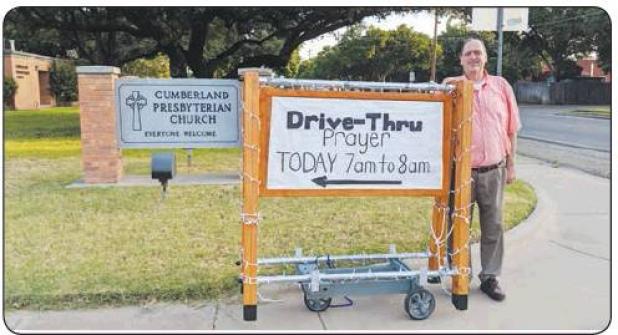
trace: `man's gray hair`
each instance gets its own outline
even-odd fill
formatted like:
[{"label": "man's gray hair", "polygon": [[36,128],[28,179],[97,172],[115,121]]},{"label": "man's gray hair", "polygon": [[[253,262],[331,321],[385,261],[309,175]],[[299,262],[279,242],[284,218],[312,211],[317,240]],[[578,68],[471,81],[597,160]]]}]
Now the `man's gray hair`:
[{"label": "man's gray hair", "polygon": [[463,54],[463,51],[465,47],[468,43],[473,41],[477,41],[481,44],[484,54],[488,57],[487,51],[484,43],[481,39],[474,37],[470,37],[466,39],[465,39],[462,45],[460,52],[460,56],[464,55]]}]

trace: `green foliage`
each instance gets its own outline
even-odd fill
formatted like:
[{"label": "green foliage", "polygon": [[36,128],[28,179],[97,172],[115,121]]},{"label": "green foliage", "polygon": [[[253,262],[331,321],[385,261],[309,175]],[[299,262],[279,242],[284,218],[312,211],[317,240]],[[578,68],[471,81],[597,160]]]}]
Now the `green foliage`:
[{"label": "green foliage", "polygon": [[[314,78],[314,73],[316,73],[316,57],[313,57],[313,58],[302,60],[299,65],[298,72],[297,72],[295,77],[300,78]],[[330,47],[326,47],[324,49],[328,48]]]},{"label": "green foliage", "polygon": [[56,103],[60,105],[75,101],[76,101],[78,96],[77,87],[77,77],[74,64],[72,62],[55,60],[50,71],[50,84],[51,90],[56,99]]},{"label": "green foliage", "polygon": [[[302,62],[299,68],[298,77],[305,78],[335,79],[346,80],[375,81],[408,82],[410,70],[415,72],[417,81],[425,81],[429,79],[430,63],[429,65],[431,40],[427,35],[413,31],[409,26],[401,25],[397,29],[388,31],[373,27],[366,29],[360,26],[353,27],[346,32],[335,46],[323,49],[315,58]],[[438,48],[438,56],[442,49]]]},{"label": "green foliage", "polygon": [[611,23],[606,12],[599,8],[589,7],[531,7],[529,13],[529,22],[530,30],[524,34],[522,46],[527,46],[543,59],[551,68],[554,77],[558,80],[577,77],[580,72],[575,63],[575,59],[585,56],[594,51],[598,51],[605,68],[610,68],[611,58]]},{"label": "green foliage", "polygon": [[169,56],[171,77],[187,77],[189,68],[192,75],[199,78],[236,77],[238,68],[267,66],[283,73],[293,53],[303,42],[327,33],[362,21],[365,17],[376,16],[382,18],[393,12],[419,11],[408,7],[339,7],[335,8],[301,7],[70,7],[16,7],[5,16],[5,38],[19,39],[24,51],[36,51],[49,56],[65,56],[70,54],[89,64],[120,66],[135,59],[152,57],[160,52]]},{"label": "green foliage", "polygon": [[607,105],[608,106],[589,106],[583,107],[579,109],[565,113],[565,114],[570,115],[588,117],[594,117],[611,118],[611,106]]},{"label": "green foliage", "polygon": [[4,108],[7,109],[14,107],[13,104],[13,99],[16,92],[18,88],[18,84],[17,83],[13,78],[9,77],[4,77],[3,82],[3,94]]},{"label": "green foliage", "polygon": [[8,12],[4,22],[3,33],[5,39],[11,39],[15,41],[16,50],[19,50],[52,57],[63,57],[67,56],[66,51],[71,48],[69,45],[71,40],[57,30],[53,29],[29,29],[28,21],[18,25],[11,21],[11,18],[16,16],[19,6]]},{"label": "green foliage", "polygon": [[[517,32],[504,32],[502,76],[506,78],[509,82],[514,83],[519,80],[530,80],[537,81],[541,79],[543,73],[542,58],[532,50],[526,47],[521,34]],[[495,62],[493,68],[495,69]]]},{"label": "green foliage", "polygon": [[593,43],[594,49],[597,53],[600,66],[606,73],[611,71],[611,65],[612,61],[611,56],[611,43],[612,39],[611,28],[611,21],[607,12],[598,8],[592,12],[590,16],[586,18],[587,22],[586,26],[588,29],[588,33],[593,36]]},{"label": "green foliage", "polygon": [[160,53],[152,59],[140,58],[124,64],[121,69],[123,75],[137,76],[141,78],[170,78],[169,59],[166,55]]},{"label": "green foliage", "polygon": [[300,56],[299,49],[296,49],[291,55],[290,60],[289,60],[287,65],[284,70],[284,76],[290,78],[295,77],[298,75],[300,68],[301,61]]}]

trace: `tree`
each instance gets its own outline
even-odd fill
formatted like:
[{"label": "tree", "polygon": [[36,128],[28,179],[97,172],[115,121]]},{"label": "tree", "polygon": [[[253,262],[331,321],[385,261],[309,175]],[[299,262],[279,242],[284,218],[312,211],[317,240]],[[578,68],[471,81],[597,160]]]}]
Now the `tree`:
[{"label": "tree", "polygon": [[78,96],[77,85],[77,77],[75,65],[67,61],[61,61],[55,60],[50,71],[50,87],[58,105],[65,105],[73,101],[76,101]]},{"label": "tree", "polygon": [[19,7],[8,13],[5,20],[5,30],[8,38],[18,37],[25,41],[44,36],[50,38],[49,43],[37,43],[37,52],[46,55],[66,54],[66,50],[76,50],[79,56],[91,64],[120,66],[135,59],[154,56],[159,52],[169,57],[171,77],[187,77],[187,66],[196,77],[235,77],[238,68],[265,65],[281,72],[286,67],[295,49],[303,42],[339,28],[357,23],[367,16],[383,17],[393,11],[410,11],[410,8],[386,8],[382,7],[352,8],[298,8],[202,7],[192,8],[170,7],[107,7],[51,8]]},{"label": "tree", "polygon": [[3,99],[4,105],[3,103],[5,109],[14,109],[14,96],[17,91],[18,87],[17,82],[13,78],[9,77],[3,77]]},{"label": "tree", "polygon": [[362,26],[356,26],[346,31],[339,42],[334,46],[323,49],[315,58],[302,62],[299,71],[299,77],[308,78],[372,81],[385,81],[408,82],[410,70],[415,72],[417,80],[425,81],[429,78],[430,40],[429,36],[414,31],[405,25],[401,25],[396,30],[388,31],[373,27],[364,30]]},{"label": "tree", "polygon": [[521,46],[526,46],[535,51],[551,69],[554,76],[557,81],[578,76],[580,72],[576,64],[576,59],[585,56],[594,51],[599,51],[602,58],[602,62],[608,69],[611,62],[611,39],[607,39],[611,34],[609,17],[602,9],[589,7],[532,7],[529,11],[529,31],[524,33],[524,38]]},{"label": "tree", "polygon": [[590,14],[599,14],[597,15],[590,15],[587,19],[588,34],[592,34],[594,51],[598,54],[599,63],[602,69],[606,72],[611,72],[611,43],[612,39],[611,34],[611,22],[609,16],[604,10],[602,14],[598,11],[596,11]]},{"label": "tree", "polygon": [[[542,59],[534,50],[527,48],[524,41],[524,37],[521,33],[509,31],[504,33],[502,74],[509,82],[514,83],[519,80],[541,80],[543,73],[543,64]],[[494,62],[492,65],[495,70],[496,66]]]}]

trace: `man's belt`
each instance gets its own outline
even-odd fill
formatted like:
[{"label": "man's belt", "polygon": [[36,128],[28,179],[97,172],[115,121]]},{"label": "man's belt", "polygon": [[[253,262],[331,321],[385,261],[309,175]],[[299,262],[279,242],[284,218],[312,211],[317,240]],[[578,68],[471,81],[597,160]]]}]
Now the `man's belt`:
[{"label": "man's belt", "polygon": [[472,168],[472,170],[478,173],[484,173],[495,169],[500,167],[504,166],[505,161],[503,160],[497,163],[497,164],[486,166],[476,168]]}]

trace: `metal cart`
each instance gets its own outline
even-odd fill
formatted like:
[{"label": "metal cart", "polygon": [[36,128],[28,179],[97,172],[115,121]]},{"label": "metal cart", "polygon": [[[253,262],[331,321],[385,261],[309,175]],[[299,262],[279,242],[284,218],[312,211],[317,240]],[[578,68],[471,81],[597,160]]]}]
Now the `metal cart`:
[{"label": "metal cart", "polygon": [[[388,253],[382,254],[303,256],[301,250],[297,248],[295,257],[271,258],[258,260],[258,265],[262,266],[285,265],[295,265],[295,275],[263,276],[257,276],[257,283],[297,282],[302,290],[306,307],[311,311],[320,312],[327,310],[331,305],[333,298],[351,295],[392,294],[405,294],[404,303],[404,310],[412,320],[422,320],[428,318],[435,309],[435,299],[432,293],[423,288],[428,279],[437,279],[454,273],[446,268],[436,271],[428,271],[426,267],[414,270],[404,263],[403,259],[428,259],[428,253],[397,253],[394,246],[390,246]],[[379,262],[373,264],[355,267],[338,267],[334,264],[343,261]]]}]

